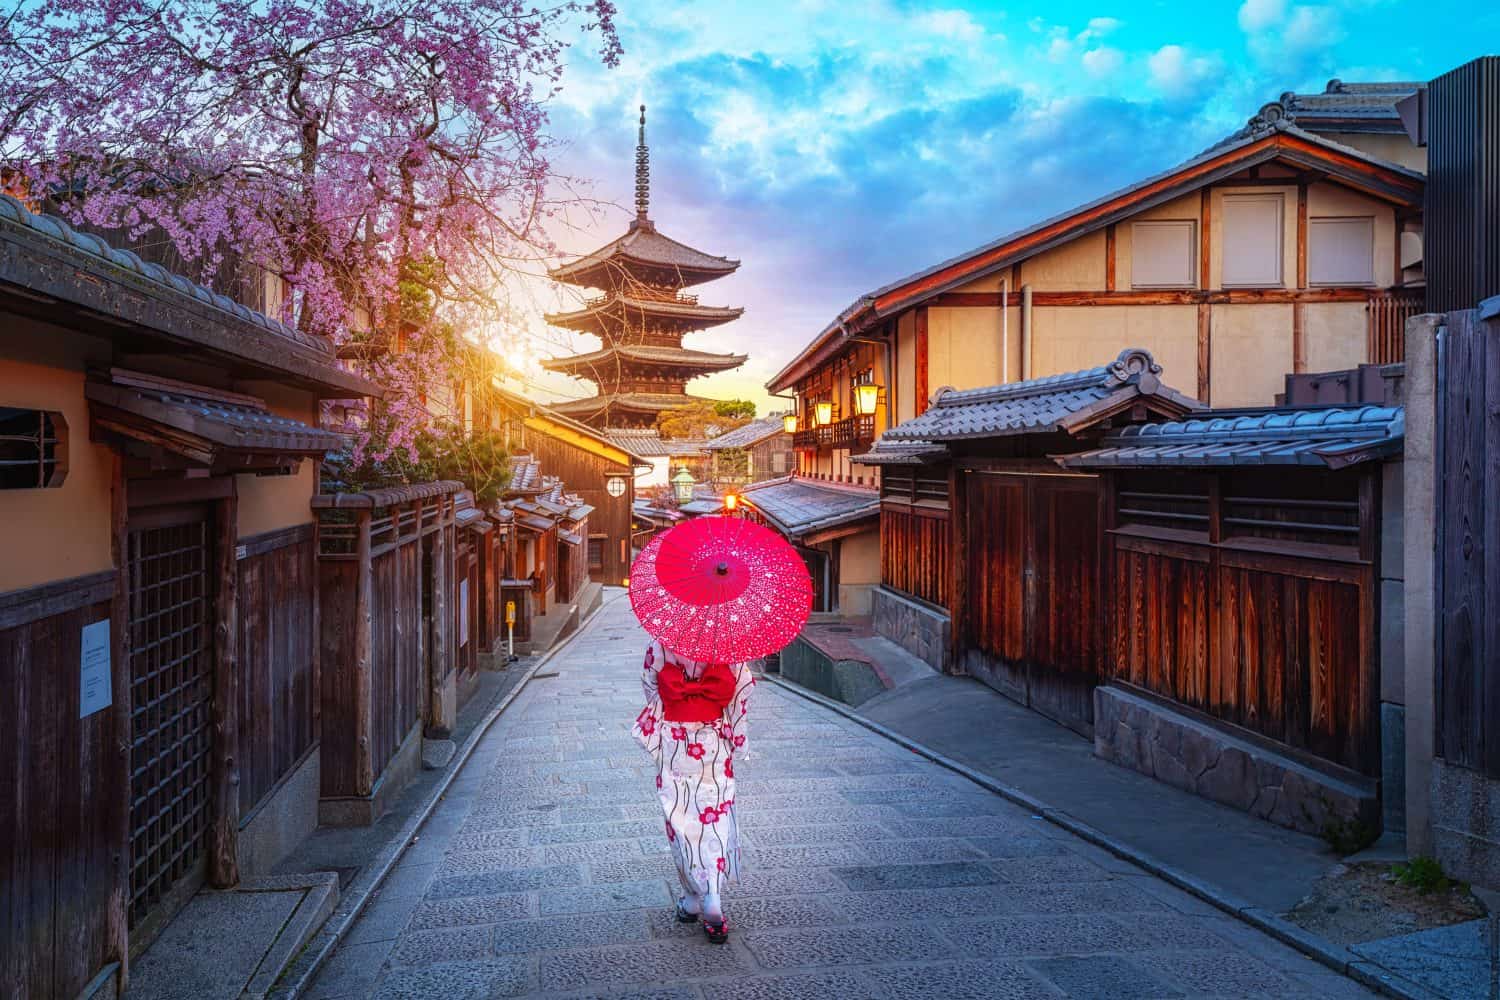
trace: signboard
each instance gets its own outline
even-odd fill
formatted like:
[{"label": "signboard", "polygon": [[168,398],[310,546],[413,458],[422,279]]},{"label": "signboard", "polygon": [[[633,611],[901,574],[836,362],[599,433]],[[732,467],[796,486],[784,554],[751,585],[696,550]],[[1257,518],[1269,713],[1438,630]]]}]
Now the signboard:
[{"label": "signboard", "polygon": [[80,663],[80,699],[79,718],[84,718],[112,704],[111,654],[110,647],[110,621],[106,619],[84,626],[81,631],[82,635]]},{"label": "signboard", "polygon": [[459,592],[459,601],[461,610],[459,622],[459,646],[467,645],[469,635],[470,608],[468,599],[469,593],[469,582],[467,578],[460,581]]}]

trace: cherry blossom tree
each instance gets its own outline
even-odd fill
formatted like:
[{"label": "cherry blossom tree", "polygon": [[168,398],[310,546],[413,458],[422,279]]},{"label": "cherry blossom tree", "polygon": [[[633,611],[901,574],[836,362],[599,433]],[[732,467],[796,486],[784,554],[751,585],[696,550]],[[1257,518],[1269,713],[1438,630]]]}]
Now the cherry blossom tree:
[{"label": "cherry blossom tree", "polygon": [[576,41],[592,37],[599,60],[612,67],[621,55],[611,0],[564,0],[542,7],[525,0],[34,0],[0,16],[0,152],[10,189],[27,191],[78,224],[127,234],[132,243],[162,242],[197,280],[212,281],[226,269],[259,268],[285,279],[281,320],[345,344],[400,335],[403,348],[369,360],[370,371],[392,390],[377,451],[411,447],[435,385],[456,381],[454,367],[471,355],[453,337],[505,321],[504,277],[548,252],[544,223],[559,207],[549,199],[548,110]]}]

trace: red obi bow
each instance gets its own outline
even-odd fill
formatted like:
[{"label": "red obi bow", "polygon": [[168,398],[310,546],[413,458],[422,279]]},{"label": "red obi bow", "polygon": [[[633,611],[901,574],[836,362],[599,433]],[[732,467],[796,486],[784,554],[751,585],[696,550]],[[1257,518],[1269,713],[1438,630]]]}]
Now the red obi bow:
[{"label": "red obi bow", "polygon": [[736,682],[732,671],[724,664],[708,664],[698,679],[689,679],[678,665],[668,663],[658,674],[658,690],[663,706],[664,717],[667,721],[705,723],[719,719],[734,696]]}]

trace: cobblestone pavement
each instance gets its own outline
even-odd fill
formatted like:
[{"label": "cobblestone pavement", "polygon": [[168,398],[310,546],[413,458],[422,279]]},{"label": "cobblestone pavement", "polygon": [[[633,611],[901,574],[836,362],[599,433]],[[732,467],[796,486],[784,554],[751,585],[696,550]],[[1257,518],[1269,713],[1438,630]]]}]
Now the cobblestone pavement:
[{"label": "cobblestone pavement", "polygon": [[1058,998],[1257,997],[1333,1000],[1374,995],[1250,928],[868,731],[769,684],[757,687],[749,734],[754,756],[736,770],[747,873],[724,898],[733,927],[730,943],[718,947],[672,919],[673,877],[648,760],[628,736],[640,697],[638,674],[645,640],[623,599],[615,599],[572,644],[534,679],[487,735],[432,820],[322,972],[311,997],[460,998],[531,996],[725,1000],[787,998]]}]

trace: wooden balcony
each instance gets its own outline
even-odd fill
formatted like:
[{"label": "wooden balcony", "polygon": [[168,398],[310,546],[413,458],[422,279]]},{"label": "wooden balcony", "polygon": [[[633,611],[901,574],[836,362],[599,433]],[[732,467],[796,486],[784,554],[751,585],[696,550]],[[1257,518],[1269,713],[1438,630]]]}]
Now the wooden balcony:
[{"label": "wooden balcony", "polygon": [[793,436],[793,449],[801,451],[815,451],[833,448],[853,448],[872,442],[876,436],[874,415],[860,416],[856,415],[835,422],[829,425],[795,432]]}]

